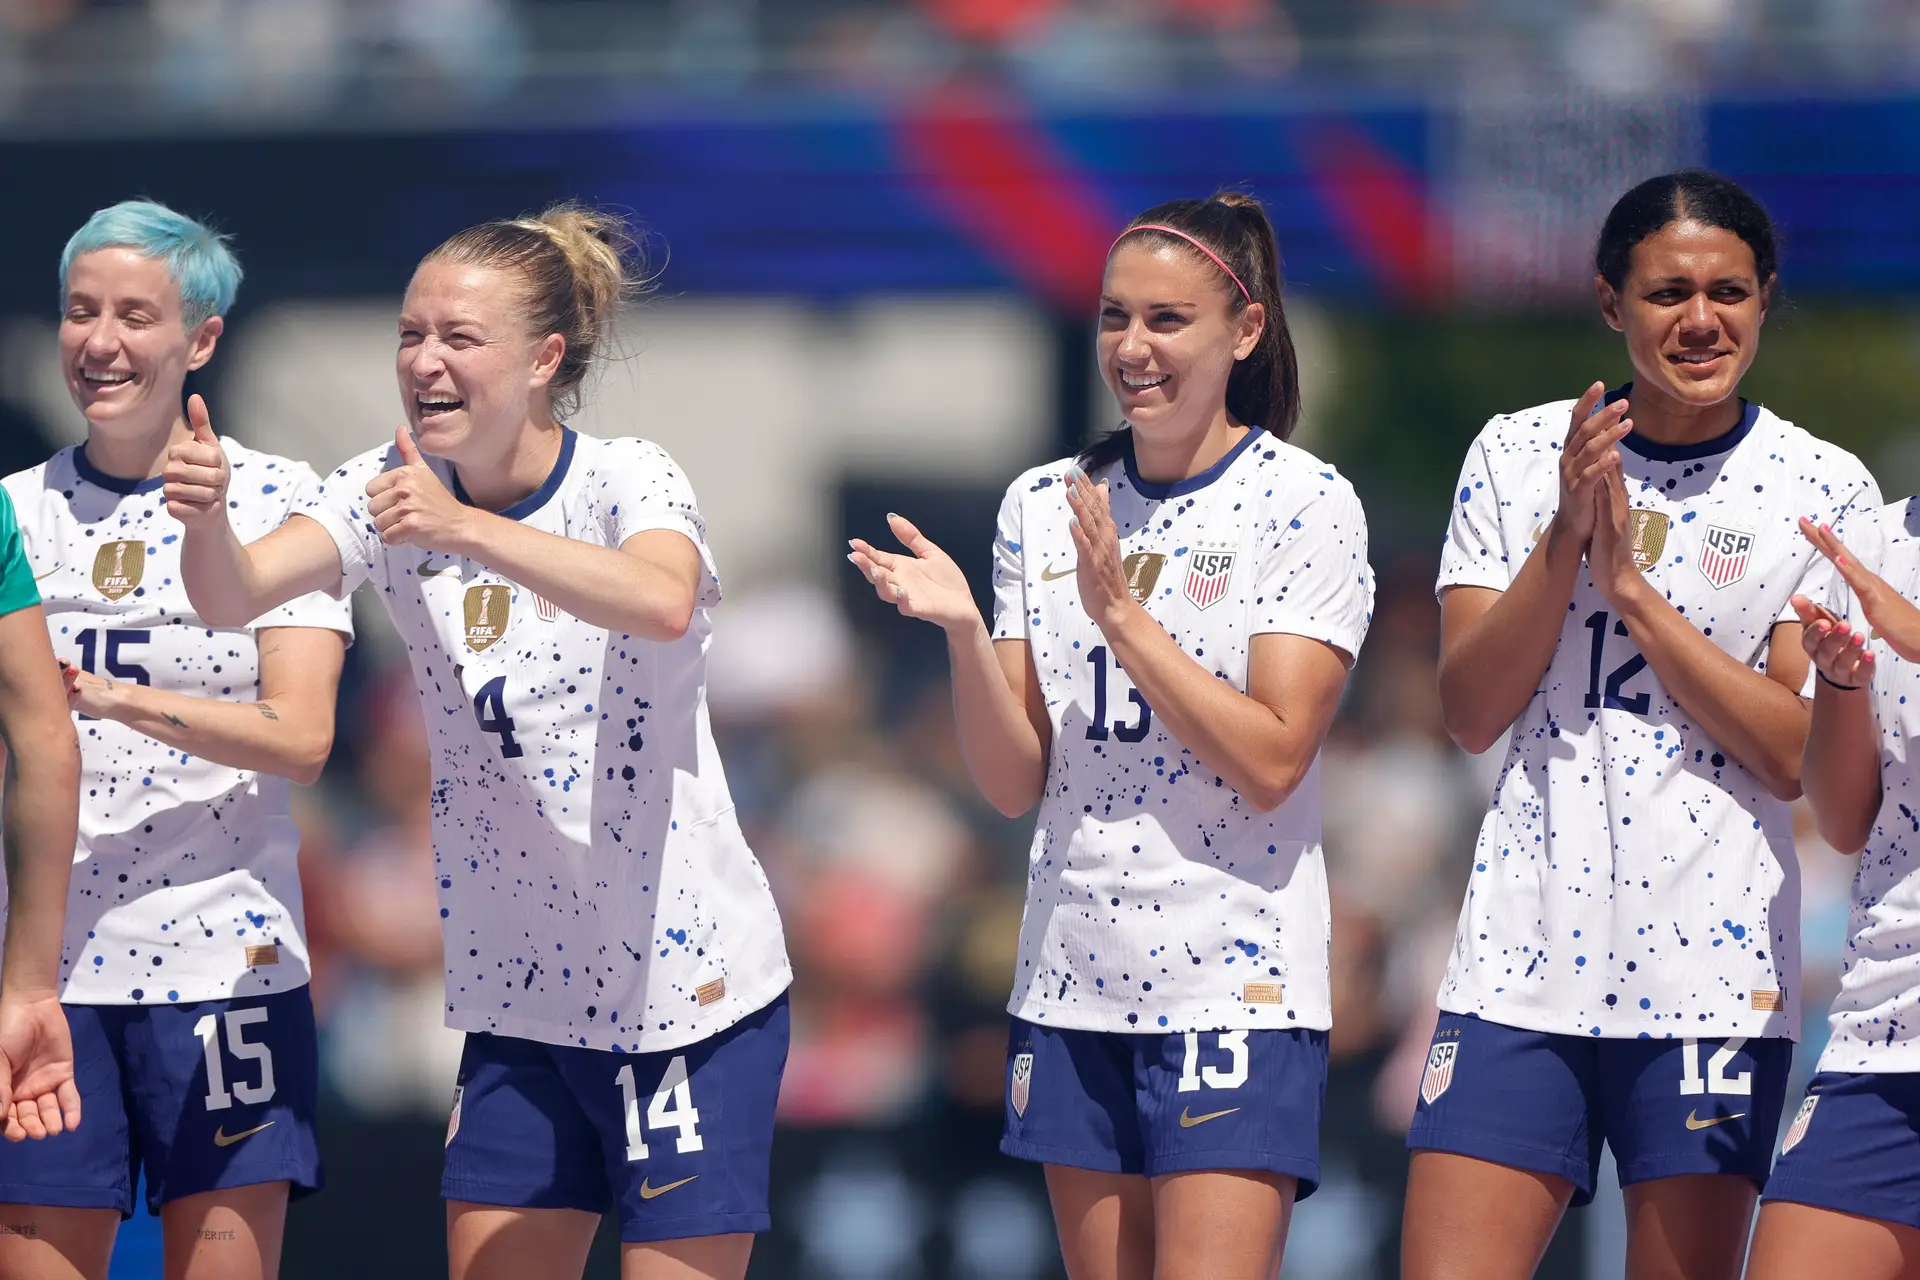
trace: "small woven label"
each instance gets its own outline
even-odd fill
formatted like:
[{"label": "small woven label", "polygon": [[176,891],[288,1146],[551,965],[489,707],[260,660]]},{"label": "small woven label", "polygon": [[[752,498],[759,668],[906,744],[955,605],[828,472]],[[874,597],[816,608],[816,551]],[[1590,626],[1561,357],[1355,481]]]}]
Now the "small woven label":
[{"label": "small woven label", "polygon": [[695,991],[698,1004],[703,1007],[722,1000],[727,992],[724,978],[720,978],[701,985]]},{"label": "small woven label", "polygon": [[1243,1001],[1249,1003],[1284,1004],[1284,984],[1274,983],[1250,982],[1243,986]]},{"label": "small woven label", "polygon": [[1756,989],[1751,992],[1751,1008],[1760,1011],[1780,1011],[1783,1007],[1783,1000],[1781,991],[1777,989]]},{"label": "small woven label", "polygon": [[275,965],[280,962],[279,949],[278,944],[267,944],[265,945],[250,945],[246,947],[246,962],[249,967]]}]

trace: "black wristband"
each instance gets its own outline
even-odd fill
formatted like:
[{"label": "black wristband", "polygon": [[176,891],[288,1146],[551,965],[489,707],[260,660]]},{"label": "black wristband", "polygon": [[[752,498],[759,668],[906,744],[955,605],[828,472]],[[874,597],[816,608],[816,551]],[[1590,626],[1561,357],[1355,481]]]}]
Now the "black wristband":
[{"label": "black wristband", "polygon": [[1832,680],[1816,667],[1816,674],[1820,680],[1829,686],[1841,691],[1858,691],[1862,686],[1841,684]]}]

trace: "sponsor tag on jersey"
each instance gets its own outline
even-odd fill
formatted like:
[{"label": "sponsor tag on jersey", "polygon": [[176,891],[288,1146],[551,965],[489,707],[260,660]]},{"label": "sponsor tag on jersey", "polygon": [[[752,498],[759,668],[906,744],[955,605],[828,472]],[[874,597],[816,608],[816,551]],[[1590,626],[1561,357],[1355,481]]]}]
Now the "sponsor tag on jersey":
[{"label": "sponsor tag on jersey", "polygon": [[1792,1150],[1804,1137],[1819,1099],[1817,1095],[1809,1095],[1803,1102],[1785,1136],[1781,1150],[1783,1155]]},{"label": "sponsor tag on jersey", "polygon": [[249,967],[277,965],[280,961],[278,944],[265,944],[263,945],[247,945],[246,950],[246,962]]},{"label": "sponsor tag on jersey", "polygon": [[1725,526],[1714,525],[1707,528],[1697,562],[1703,577],[1717,589],[1723,589],[1740,580],[1746,572],[1755,540],[1754,535],[1746,531]]},{"label": "sponsor tag on jersey", "polygon": [[1229,551],[1195,549],[1191,554],[1183,593],[1198,608],[1204,610],[1219,602],[1225,596],[1237,554]]},{"label": "sponsor tag on jersey", "polygon": [[1432,1045],[1420,1089],[1421,1098],[1430,1106],[1447,1091],[1453,1079],[1458,1048],[1458,1042],[1449,1040]]},{"label": "sponsor tag on jersey", "polygon": [[1284,985],[1276,982],[1246,982],[1243,987],[1243,1002],[1250,1003],[1284,1004]]},{"label": "sponsor tag on jersey", "polygon": [[1750,1000],[1751,1008],[1757,1011],[1781,1011],[1784,1006],[1782,991],[1776,989],[1754,989],[1751,993]]},{"label": "sponsor tag on jersey", "polygon": [[109,600],[117,600],[140,587],[144,569],[145,545],[142,541],[121,540],[102,545],[97,552],[93,568],[92,580],[96,588]]},{"label": "sponsor tag on jersey", "polygon": [[1663,512],[1633,509],[1628,512],[1628,523],[1633,559],[1636,567],[1644,573],[1658,563],[1664,550],[1669,527],[1669,517]]},{"label": "sponsor tag on jersey", "polygon": [[463,1086],[457,1084],[454,1091],[446,1135],[443,1146],[449,1146],[457,1133],[460,1121]]},{"label": "sponsor tag on jersey", "polygon": [[1012,1067],[1010,1090],[1010,1102],[1017,1116],[1023,1117],[1030,1098],[1030,1090],[1033,1062],[1033,1053],[1023,1053],[1015,1056]]},{"label": "sponsor tag on jersey", "polygon": [[1123,561],[1123,572],[1131,595],[1139,602],[1144,602],[1152,593],[1166,559],[1163,554],[1142,552],[1129,555]]},{"label": "sponsor tag on jersey", "polygon": [[465,642],[469,649],[477,653],[489,648],[504,635],[510,617],[511,597],[509,589],[501,584],[478,584],[467,588],[464,602]]},{"label": "sponsor tag on jersey", "polygon": [[697,1000],[699,1006],[704,1007],[717,1002],[724,998],[726,993],[726,984],[724,977],[715,979],[696,987],[695,992]]}]

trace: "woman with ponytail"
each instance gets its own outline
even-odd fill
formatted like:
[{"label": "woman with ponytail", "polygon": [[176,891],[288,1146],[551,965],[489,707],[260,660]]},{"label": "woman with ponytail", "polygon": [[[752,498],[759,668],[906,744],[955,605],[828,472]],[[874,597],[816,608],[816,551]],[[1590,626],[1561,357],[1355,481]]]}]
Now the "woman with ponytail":
[{"label": "woman with ponytail", "polygon": [[400,312],[397,375],[406,418],[393,443],[347,462],[302,512],[254,543],[242,545],[227,517],[228,465],[198,406],[194,438],[174,446],[166,468],[166,500],[187,528],[181,560],[187,592],[210,625],[237,625],[304,591],[343,595],[370,581],[406,642],[434,748],[434,838],[446,959],[447,1023],[468,1033],[449,1121],[444,1181],[453,1280],[580,1276],[600,1214],[618,1212],[625,1277],[743,1277],[755,1232],[766,1228],[773,1111],[787,1050],[787,958],[770,889],[736,822],[706,714],[704,664],[718,584],[688,480],[660,448],[635,438],[592,440],[564,425],[628,290],[627,239],[617,219],[566,205],[535,217],[488,223],[454,235],[418,265]]},{"label": "woman with ponytail", "polygon": [[1293,1202],[1314,1189],[1330,1020],[1327,894],[1321,856],[1316,760],[1371,614],[1364,515],[1347,481],[1285,439],[1298,419],[1298,386],[1271,225],[1254,200],[1230,195],[1162,204],[1133,220],[1110,249],[1099,307],[1097,360],[1126,423],[1079,456],[1030,470],[1008,487],[995,544],[995,622],[982,621],[959,567],[900,515],[889,520],[905,554],[853,540],[851,559],[884,600],[947,631],[962,752],[983,795],[1010,817],[1039,806],[1011,1012],[1003,1151],[1044,1164],[1063,1253],[1073,1280],[1267,1280],[1278,1272]]}]

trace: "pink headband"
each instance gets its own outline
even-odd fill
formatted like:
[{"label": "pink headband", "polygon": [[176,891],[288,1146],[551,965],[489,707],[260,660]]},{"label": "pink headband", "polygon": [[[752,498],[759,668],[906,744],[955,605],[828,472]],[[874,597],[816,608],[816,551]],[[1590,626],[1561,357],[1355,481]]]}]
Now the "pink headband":
[{"label": "pink headband", "polygon": [[1238,276],[1217,253],[1189,233],[1165,224],[1141,224],[1126,229],[1114,240],[1114,246],[1131,234],[1142,231],[1157,231],[1171,235],[1189,243],[1217,265],[1238,287],[1248,305],[1252,304],[1250,292]]}]

